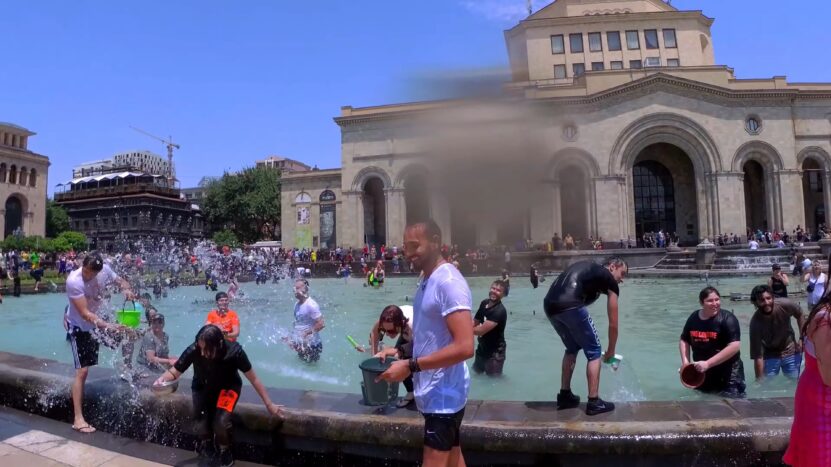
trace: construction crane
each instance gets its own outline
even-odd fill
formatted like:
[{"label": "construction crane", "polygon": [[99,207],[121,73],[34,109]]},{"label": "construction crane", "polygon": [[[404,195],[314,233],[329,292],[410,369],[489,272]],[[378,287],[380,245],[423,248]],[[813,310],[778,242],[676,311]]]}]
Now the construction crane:
[{"label": "construction crane", "polygon": [[136,131],[159,141],[165,144],[167,149],[168,167],[167,179],[170,187],[174,187],[175,178],[173,174],[173,149],[180,149],[180,145],[173,142],[171,136],[166,139],[161,138],[141,129],[131,126],[129,127]]}]

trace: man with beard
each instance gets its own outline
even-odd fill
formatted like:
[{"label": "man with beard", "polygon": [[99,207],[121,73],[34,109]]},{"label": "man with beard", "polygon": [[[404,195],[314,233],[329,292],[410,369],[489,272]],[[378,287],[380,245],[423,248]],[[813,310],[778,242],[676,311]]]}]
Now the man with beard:
[{"label": "man with beard", "polygon": [[771,288],[767,285],[758,285],[751,291],[751,301],[757,309],[750,321],[750,357],[754,362],[755,375],[758,381],[765,377],[778,375],[781,370],[787,378],[798,379],[802,359],[801,352],[801,338],[797,341],[791,323],[791,317],[795,318],[801,331],[803,324],[803,314],[799,305],[787,299],[775,297]]},{"label": "man with beard", "polygon": [[475,360],[473,366],[474,371],[480,374],[484,372],[489,376],[500,376],[503,371],[504,362],[506,357],[506,344],[504,335],[507,319],[507,312],[501,301],[505,291],[506,285],[500,280],[496,280],[491,285],[488,299],[482,301],[474,319],[474,333],[478,338],[478,346],[475,353]]}]

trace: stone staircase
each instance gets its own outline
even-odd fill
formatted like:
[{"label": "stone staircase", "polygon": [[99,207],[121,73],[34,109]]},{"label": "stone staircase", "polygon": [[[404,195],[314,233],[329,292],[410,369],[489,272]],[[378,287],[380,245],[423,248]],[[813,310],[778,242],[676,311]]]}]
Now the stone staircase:
[{"label": "stone staircase", "polygon": [[670,252],[654,266],[655,269],[668,270],[696,270],[695,255],[695,251],[687,252],[689,251],[682,251],[680,252]]},{"label": "stone staircase", "polygon": [[[709,270],[717,271],[769,272],[773,264],[780,264],[784,270],[790,274],[793,268],[790,262],[790,249],[783,249],[765,248],[756,250],[720,248],[716,253],[715,260]],[[655,269],[672,271],[691,270],[696,270],[696,251],[688,251],[670,252],[655,265]],[[821,253],[819,246],[811,246],[801,247],[801,252],[813,262],[818,261],[826,267],[826,262]]]}]

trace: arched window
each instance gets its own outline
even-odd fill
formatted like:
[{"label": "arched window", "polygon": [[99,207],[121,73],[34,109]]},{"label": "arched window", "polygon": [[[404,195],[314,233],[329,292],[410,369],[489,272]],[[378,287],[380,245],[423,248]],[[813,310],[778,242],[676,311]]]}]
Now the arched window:
[{"label": "arched window", "polygon": [[295,203],[311,203],[311,197],[308,193],[304,192],[300,192],[295,198]]},{"label": "arched window", "polygon": [[17,168],[14,164],[10,166],[8,181],[8,182],[12,184],[16,184],[17,182]]},{"label": "arched window", "polygon": [[19,184],[25,186],[27,185],[28,179],[28,171],[27,167],[23,166],[20,170],[19,179]]},{"label": "arched window", "polygon": [[668,169],[663,165],[654,161],[642,161],[633,166],[633,179],[635,210],[636,231],[639,237],[648,232],[657,232],[662,229],[665,233],[675,232],[676,226],[674,190],[672,177]]},{"label": "arched window", "polygon": [[5,183],[7,179],[7,175],[8,171],[7,166],[5,163],[0,163],[0,183]]},{"label": "arched window", "polygon": [[36,187],[37,185],[37,173],[36,169],[31,169],[31,171],[29,177],[29,186],[32,187]]}]

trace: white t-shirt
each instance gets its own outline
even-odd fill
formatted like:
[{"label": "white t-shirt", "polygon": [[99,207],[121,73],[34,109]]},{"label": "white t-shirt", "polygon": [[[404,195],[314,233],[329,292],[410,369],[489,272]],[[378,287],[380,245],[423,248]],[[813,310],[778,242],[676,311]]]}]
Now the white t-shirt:
[{"label": "white t-shirt", "polygon": [[809,275],[809,279],[807,284],[814,284],[814,289],[809,295],[807,299],[808,303],[812,306],[819,302],[823,295],[824,294],[827,280],[827,277],[825,273],[821,273],[818,278],[814,278],[813,275]]},{"label": "white t-shirt", "polygon": [[[102,270],[92,280],[85,282],[82,275],[83,268],[79,268],[71,272],[66,281],[66,292],[69,299],[76,299],[85,296],[89,310],[99,316],[107,294],[106,287],[115,281],[117,277],[116,273],[105,263]],[[79,328],[83,331],[88,331],[94,329],[94,324],[82,318],[80,313],[71,300],[69,304],[68,318],[70,326],[74,326]]]},{"label": "white t-shirt", "polygon": [[749,246],[750,250],[756,250],[759,248],[759,244],[756,240],[752,240],[749,242]]},{"label": "white t-shirt", "polygon": [[[426,356],[447,346],[453,341],[446,322],[447,315],[461,310],[468,315],[466,319],[471,320],[472,296],[468,285],[457,268],[446,262],[434,270],[426,282],[422,281],[419,285],[413,301],[414,315],[413,326],[414,358]],[[466,404],[470,383],[470,375],[465,361],[446,368],[421,371],[413,375],[416,405],[421,413],[451,414],[460,411]]]},{"label": "white t-shirt", "polygon": [[294,311],[295,321],[294,329],[295,339],[303,342],[309,345],[316,345],[321,343],[320,337],[318,332],[313,332],[308,338],[304,337],[307,331],[314,329],[314,325],[322,316],[319,306],[314,299],[308,298],[302,303],[296,303]]}]

